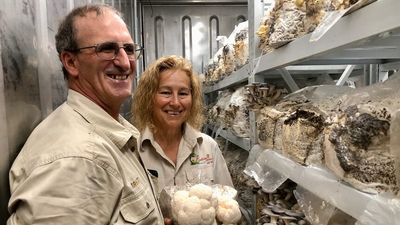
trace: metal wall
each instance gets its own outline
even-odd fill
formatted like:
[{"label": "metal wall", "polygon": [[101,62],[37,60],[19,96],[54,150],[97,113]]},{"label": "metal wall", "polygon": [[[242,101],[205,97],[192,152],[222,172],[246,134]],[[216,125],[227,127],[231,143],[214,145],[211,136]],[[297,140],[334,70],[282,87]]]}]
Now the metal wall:
[{"label": "metal wall", "polygon": [[[64,101],[66,97],[67,89],[62,75],[61,66],[56,53],[54,35],[63,16],[72,8],[87,3],[104,3],[104,0],[67,0],[63,1],[45,0],[2,0],[0,6],[0,155],[0,224],[5,224],[8,217],[7,208],[9,196],[8,171],[14,159],[23,145],[33,128],[45,117]],[[133,27],[135,15],[133,10],[136,1],[124,0],[106,0],[105,3],[112,5],[122,11],[131,31]]]},{"label": "metal wall", "polygon": [[185,1],[185,4],[176,4],[169,2],[163,3],[162,1],[157,4],[142,5],[143,42],[145,49],[145,66],[161,56],[173,54],[180,55],[192,61],[194,69],[198,72],[202,73],[209,60],[221,46],[216,41],[216,36],[229,36],[232,32],[237,24],[247,20],[247,2],[232,1],[228,2],[210,3],[204,3],[200,4],[190,1]]}]

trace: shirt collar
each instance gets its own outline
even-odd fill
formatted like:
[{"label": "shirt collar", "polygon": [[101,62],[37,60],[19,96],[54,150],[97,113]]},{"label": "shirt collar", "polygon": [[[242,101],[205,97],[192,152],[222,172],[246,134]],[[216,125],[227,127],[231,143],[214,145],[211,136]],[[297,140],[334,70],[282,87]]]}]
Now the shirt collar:
[{"label": "shirt collar", "polygon": [[95,103],[81,94],[73,90],[69,89],[68,92],[67,103],[71,108],[78,113],[89,123],[94,126],[95,130],[104,134],[119,148],[122,149],[126,144],[133,145],[128,147],[136,147],[137,145],[128,140],[139,136],[138,130],[119,114],[118,122],[99,106]]},{"label": "shirt collar", "polygon": [[201,132],[200,132],[192,127],[190,124],[185,123],[184,126],[184,134],[183,136],[184,140],[192,146],[193,146],[196,144],[201,144],[203,140],[202,135],[201,137]]},{"label": "shirt collar", "polygon": [[[197,144],[201,144],[203,140],[203,139],[200,132],[192,127],[192,126],[186,123],[185,122],[184,127],[183,138],[185,142],[189,144],[190,146],[194,146]],[[147,127],[143,130],[145,131],[142,131],[140,141],[140,146],[143,146],[143,144],[146,140],[147,141],[151,142],[154,147],[154,145],[153,143],[155,142],[153,134],[149,127]],[[145,148],[141,148],[142,150]]]}]

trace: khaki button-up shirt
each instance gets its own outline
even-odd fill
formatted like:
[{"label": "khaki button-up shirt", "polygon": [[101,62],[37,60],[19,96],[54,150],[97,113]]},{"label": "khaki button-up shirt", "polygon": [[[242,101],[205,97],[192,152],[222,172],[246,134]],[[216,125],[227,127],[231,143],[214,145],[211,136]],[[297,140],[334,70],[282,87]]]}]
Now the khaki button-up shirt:
[{"label": "khaki button-up shirt", "polygon": [[143,167],[137,153],[137,139],[140,133],[120,115],[118,122],[97,105],[77,92],[69,90],[67,101],[57,109],[35,128],[12,166],[9,174],[11,194],[9,202],[9,211],[11,215],[7,223],[8,225],[31,224],[67,225],[124,224],[164,224],[160,209],[155,196],[155,191],[150,182],[149,175]]},{"label": "khaki button-up shirt", "polygon": [[209,136],[196,130],[188,124],[185,124],[184,134],[181,140],[179,147],[176,165],[169,159],[155,140],[152,133],[149,128],[146,128],[141,137],[140,145],[141,147],[139,153],[146,167],[150,170],[157,171],[158,177],[153,176],[153,180],[156,184],[159,194],[165,186],[182,186],[188,183],[196,184],[194,183],[219,184],[233,186],[230,174],[222,154],[216,141]]}]

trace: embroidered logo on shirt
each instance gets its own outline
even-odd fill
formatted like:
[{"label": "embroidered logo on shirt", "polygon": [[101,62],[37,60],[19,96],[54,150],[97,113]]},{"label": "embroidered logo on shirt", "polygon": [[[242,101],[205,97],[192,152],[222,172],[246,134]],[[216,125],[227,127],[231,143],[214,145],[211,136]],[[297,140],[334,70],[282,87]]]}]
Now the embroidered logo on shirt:
[{"label": "embroidered logo on shirt", "polygon": [[205,156],[200,158],[199,155],[194,152],[193,151],[190,155],[190,159],[191,165],[204,164],[211,164],[213,160],[213,158],[209,155],[211,154],[206,154]]}]

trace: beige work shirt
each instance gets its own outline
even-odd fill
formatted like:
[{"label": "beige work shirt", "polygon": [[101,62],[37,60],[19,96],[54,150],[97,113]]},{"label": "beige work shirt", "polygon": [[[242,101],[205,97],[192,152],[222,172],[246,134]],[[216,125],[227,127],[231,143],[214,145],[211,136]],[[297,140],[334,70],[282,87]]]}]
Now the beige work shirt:
[{"label": "beige work shirt", "polygon": [[160,209],[155,196],[155,188],[151,186],[149,176],[139,160],[137,152],[139,131],[119,115],[119,122],[114,119],[101,108],[90,100],[75,91],[69,90],[67,101],[58,108],[36,127],[13,164],[9,174],[11,194],[8,207],[11,215],[6,224],[10,225],[31,224],[66,225],[147,224],[164,224]]},{"label": "beige work shirt", "polygon": [[140,145],[141,147],[139,153],[146,167],[150,170],[157,171],[158,177],[153,176],[153,180],[156,184],[159,194],[165,186],[181,186],[187,183],[195,183],[218,184],[228,185],[233,187],[231,177],[222,154],[216,141],[209,136],[196,130],[186,123],[183,137],[180,142],[176,165],[169,159],[155,140],[151,131],[148,127],[141,135]]}]

